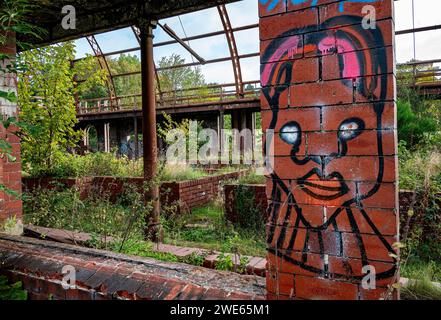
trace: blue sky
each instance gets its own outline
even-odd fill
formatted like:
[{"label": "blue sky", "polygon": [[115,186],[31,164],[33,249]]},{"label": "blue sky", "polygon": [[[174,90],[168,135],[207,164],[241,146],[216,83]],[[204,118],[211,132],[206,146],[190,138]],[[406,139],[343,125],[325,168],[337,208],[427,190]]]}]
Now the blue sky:
[{"label": "blue sky", "polygon": [[[167,24],[181,37],[189,36],[222,30],[222,25],[216,8],[208,9],[180,16],[182,26],[177,16],[159,21],[163,24]],[[95,35],[104,53],[139,46],[130,28]],[[437,59],[441,58],[441,30],[435,30],[416,34],[416,58],[422,60]],[[228,4],[227,7],[233,28],[258,22],[258,0],[244,0],[239,2]],[[205,59],[212,59],[225,57],[229,56],[228,45],[224,35],[189,42],[190,46]],[[415,0],[415,27],[421,27],[430,25],[441,24],[441,0]],[[210,64],[201,67],[203,73],[207,82],[229,83],[233,81],[233,73],[230,61],[222,63]],[[235,33],[239,54],[259,52],[258,28]],[[396,30],[400,30],[412,28],[412,0],[400,0],[395,2],[395,9],[396,13],[395,20]],[[406,62],[413,58],[413,35],[409,34],[396,37],[397,62]],[[244,81],[259,79],[259,57],[241,60],[241,64]],[[173,53],[179,54],[189,62],[193,61],[190,54],[179,45],[175,44],[156,48],[154,52],[156,62],[163,56],[169,56]],[[92,53],[86,39],[79,39],[77,43],[77,57],[82,57],[87,53]],[[160,27],[154,31],[155,37],[154,42],[160,42],[170,40],[170,38]]]}]

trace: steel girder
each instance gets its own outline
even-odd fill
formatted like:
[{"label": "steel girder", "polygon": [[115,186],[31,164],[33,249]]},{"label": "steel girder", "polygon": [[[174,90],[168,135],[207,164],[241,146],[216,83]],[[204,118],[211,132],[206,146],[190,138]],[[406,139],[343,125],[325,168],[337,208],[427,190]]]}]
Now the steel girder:
[{"label": "steel girder", "polygon": [[103,53],[94,35],[92,35],[86,37],[86,38],[92,49],[96,58],[97,58],[101,69],[105,71],[107,77],[106,82],[109,94],[110,102],[110,109],[114,109],[118,107],[118,103],[116,91],[111,71],[106,58]]}]

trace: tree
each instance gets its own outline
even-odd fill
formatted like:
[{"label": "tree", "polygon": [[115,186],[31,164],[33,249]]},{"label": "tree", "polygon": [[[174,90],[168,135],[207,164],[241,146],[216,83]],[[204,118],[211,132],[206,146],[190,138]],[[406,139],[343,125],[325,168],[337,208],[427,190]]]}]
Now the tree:
[{"label": "tree", "polygon": [[[173,54],[169,57],[162,57],[159,63],[159,68],[166,68],[163,70],[159,71],[158,75],[160,86],[162,92],[168,92],[164,96],[169,98],[183,95],[202,96],[219,91],[219,89],[211,89],[203,88],[178,94],[174,91],[196,87],[203,87],[206,83],[199,67],[189,67],[169,68],[180,65],[185,64],[185,59],[177,54]],[[141,63],[137,55],[122,54],[117,58],[107,58],[107,62],[112,75],[134,72],[139,72],[141,68]],[[141,93],[141,78],[140,74],[136,74],[119,77],[114,77],[113,79],[117,96],[134,95]],[[81,99],[103,98],[108,96],[108,88],[103,84],[92,86],[89,91],[84,91],[81,95]],[[100,67],[96,62],[96,68]]]},{"label": "tree", "polygon": [[[135,55],[129,55],[121,54],[117,59],[108,59],[109,66],[112,74],[119,74],[132,72],[136,72],[141,70],[141,64],[139,58]],[[126,95],[139,94],[141,91],[141,76],[138,74],[114,78],[115,88],[117,96]]]},{"label": "tree", "polygon": [[[40,38],[46,31],[37,27],[26,21],[25,15],[32,11],[35,6],[30,4],[28,0],[4,0],[0,8],[0,46],[7,45],[11,35],[23,35]],[[28,124],[18,120],[15,116],[3,115],[0,118],[0,122],[4,129],[9,130],[13,134],[18,135],[22,128],[31,128]],[[8,73],[15,75],[20,67],[16,64],[14,56],[9,56],[8,54],[0,53],[0,76]],[[12,148],[9,142],[4,139],[0,139],[0,158],[7,157],[10,162],[17,161],[13,155]],[[17,103],[17,97],[14,91],[9,91],[0,90],[0,98],[12,103]],[[18,196],[17,192],[11,190],[4,185],[0,183],[0,191],[1,191],[13,196]],[[24,49],[29,48],[28,44],[17,40],[16,43],[17,48]]]},{"label": "tree", "polygon": [[[77,122],[74,95],[91,89],[95,83],[102,84],[104,80],[102,74],[93,72],[95,60],[89,59],[84,60],[72,69],[70,61],[74,59],[75,53],[73,42],[66,42],[61,44],[30,50],[22,53],[18,56],[18,60],[21,65],[26,66],[19,74],[18,87],[19,91],[18,100],[20,107],[20,114],[21,120],[31,125],[35,129],[24,132],[22,139],[22,162],[35,172],[50,174],[59,157],[70,148],[74,147],[83,133],[74,129]],[[74,82],[75,74],[79,78],[92,74],[86,81],[79,83]]]},{"label": "tree", "polygon": [[[195,87],[200,87],[205,85],[205,80],[200,68],[198,67],[193,68],[191,67],[180,67],[178,68],[173,68],[169,69],[161,70],[159,74],[159,78],[161,86],[161,91],[173,91]],[[169,57],[162,57],[158,64],[159,64],[159,68],[167,68],[176,66],[181,65],[185,63],[185,59],[177,54],[173,54]]]}]

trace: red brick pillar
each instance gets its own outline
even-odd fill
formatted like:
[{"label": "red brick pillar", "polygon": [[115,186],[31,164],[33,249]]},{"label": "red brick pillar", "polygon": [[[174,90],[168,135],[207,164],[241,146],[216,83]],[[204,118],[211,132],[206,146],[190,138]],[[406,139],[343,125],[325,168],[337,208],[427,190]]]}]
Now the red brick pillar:
[{"label": "red brick pillar", "polygon": [[[269,221],[267,229],[268,255],[267,289],[269,299],[385,299],[389,286],[397,281],[397,257],[393,246],[398,238],[397,171],[397,148],[395,90],[393,0],[340,1],[332,0],[302,0],[272,1],[260,0],[261,80],[262,89],[261,100],[263,129],[274,129],[273,145],[274,167],[267,180],[267,196],[269,200]],[[373,22],[364,16],[372,13],[375,8],[375,29],[366,29]],[[390,297],[397,298],[395,291]]]},{"label": "red brick pillar", "polygon": [[[12,148],[11,155],[15,158],[15,162],[4,155],[0,160],[0,184],[9,190],[15,192],[15,195],[0,190],[0,231],[6,227],[6,232],[16,234],[22,234],[22,202],[18,197],[21,193],[21,175],[20,152],[20,142],[17,136],[12,133],[18,128],[11,126],[6,130],[0,123],[0,139],[6,140]],[[11,66],[11,61],[14,57],[16,53],[15,35],[10,35],[5,45],[0,46],[0,53],[8,55],[12,59],[6,59],[0,60],[1,65],[0,78],[0,90],[7,92],[16,92],[16,76],[12,73],[2,72]],[[0,98],[0,104],[1,116],[5,119],[12,116],[17,117],[17,105],[14,103],[3,98]]]}]

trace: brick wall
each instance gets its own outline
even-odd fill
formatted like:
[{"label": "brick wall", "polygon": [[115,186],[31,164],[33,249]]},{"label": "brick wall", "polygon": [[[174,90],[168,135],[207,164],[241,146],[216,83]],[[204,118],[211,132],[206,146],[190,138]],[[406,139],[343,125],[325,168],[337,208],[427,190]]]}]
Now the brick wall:
[{"label": "brick wall", "polygon": [[[367,299],[384,297],[388,286],[396,281],[397,265],[393,246],[398,237],[397,146],[396,123],[393,0],[344,1],[328,0],[269,1],[260,1],[261,81],[262,89],[261,100],[263,129],[274,129],[273,151],[266,154],[274,157],[274,170],[267,178],[267,195],[269,204],[267,289],[269,299]],[[376,289],[367,290],[360,285],[365,274],[362,269],[368,265],[374,267],[376,272]],[[362,22],[364,15],[362,9],[367,5],[376,10],[376,29],[364,29]]]},{"label": "brick wall", "polygon": [[[0,273],[8,277],[11,283],[21,281],[24,289],[28,291],[28,300],[105,300],[118,299],[141,300],[185,300],[196,299],[219,300],[217,299],[244,300],[263,299],[265,295],[264,280],[253,276],[244,276],[233,273],[213,270],[184,264],[163,262],[148,258],[143,258],[113,253],[101,250],[89,249],[76,246],[20,237],[9,237],[0,235]],[[75,276],[75,282],[74,287],[66,290],[62,288],[63,268],[68,266]]]},{"label": "brick wall", "polygon": [[[178,204],[178,209],[180,213],[185,213],[192,209],[209,203],[215,199],[222,190],[222,181],[236,179],[246,173],[245,169],[240,171],[200,178],[192,180],[161,183],[161,204]],[[109,195],[111,200],[115,201],[121,194],[126,184],[138,186],[141,192],[144,182],[143,178],[98,177],[97,177],[88,177],[77,179],[35,178],[22,178],[24,190],[31,191],[38,188],[47,189],[52,189],[62,187],[78,187],[83,198],[87,197],[91,193],[95,194],[102,193]]]},{"label": "brick wall", "polygon": [[[234,223],[237,221],[238,212],[235,204],[237,200],[236,196],[237,184],[224,184],[225,202],[225,211],[226,219]],[[268,216],[267,206],[266,185],[246,185],[246,188],[251,191],[254,196],[255,206],[261,208],[262,219],[266,220]],[[412,191],[400,190],[399,195],[399,211],[406,213],[408,212],[412,205],[419,208],[422,204]],[[388,223],[388,228],[394,228],[395,220]],[[405,228],[406,220],[400,222],[402,231]],[[437,202],[441,205],[441,200]],[[438,197],[441,199],[441,193]],[[413,201],[417,201],[414,204]]]},{"label": "brick wall", "polygon": [[[0,160],[0,184],[19,195],[21,192],[21,174],[20,151],[20,142],[18,137],[12,133],[18,129],[12,126],[6,129],[0,123],[0,138],[10,144],[11,148],[11,155],[16,159],[15,161],[3,156]],[[14,74],[2,72],[7,70],[12,66],[11,61],[16,53],[15,34],[9,34],[8,40],[4,46],[0,46],[0,53],[8,56],[9,58],[1,60],[0,61],[2,71],[0,71],[0,90],[7,92],[16,92],[16,78]],[[9,218],[16,218],[16,228],[10,228],[7,232],[18,233],[22,232],[21,220],[22,216],[22,202],[14,195],[10,195],[4,192],[0,192],[0,226]],[[17,108],[16,104],[3,98],[0,98],[0,116],[4,119],[13,116],[17,116]]]},{"label": "brick wall", "polygon": [[254,202],[254,207],[259,209],[261,213],[262,218],[266,221],[267,217],[267,203],[266,190],[265,185],[253,185],[225,184],[224,187],[224,199],[225,216],[227,220],[232,222],[237,223],[239,219],[239,214],[237,205],[240,200],[237,197],[238,188],[244,188],[243,191],[248,195],[252,195]]}]

